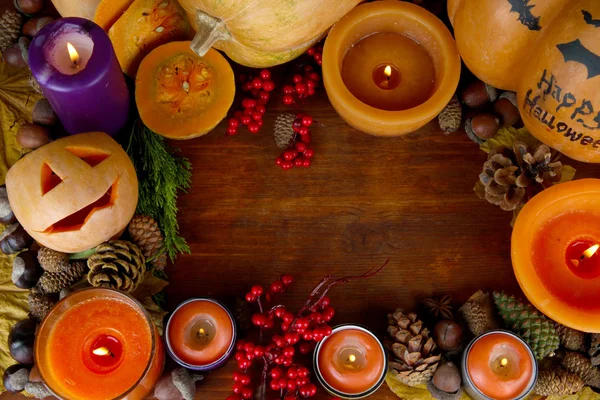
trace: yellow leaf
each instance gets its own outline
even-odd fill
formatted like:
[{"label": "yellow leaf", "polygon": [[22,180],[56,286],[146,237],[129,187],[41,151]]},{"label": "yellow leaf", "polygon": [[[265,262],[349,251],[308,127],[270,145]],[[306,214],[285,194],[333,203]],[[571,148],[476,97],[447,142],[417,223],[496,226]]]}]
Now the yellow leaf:
[{"label": "yellow leaf", "polygon": [[149,270],[145,275],[144,281],[131,293],[131,296],[142,302],[145,298],[150,297],[162,291],[169,283],[168,281],[161,279],[157,277]]},{"label": "yellow leaf", "polygon": [[487,153],[498,147],[504,147],[511,148],[516,141],[524,143],[530,148],[535,148],[541,144],[534,136],[532,136],[526,128],[517,129],[512,127],[507,127],[499,130],[497,134],[480,145],[480,148]]},{"label": "yellow leaf", "polygon": [[562,173],[561,180],[556,184],[570,181],[574,179],[576,173],[576,169],[568,165],[563,165],[562,170],[561,169]]},{"label": "yellow leaf", "polygon": [[[405,400],[435,400],[435,399],[426,388],[426,385],[421,385],[414,387],[410,387],[402,383],[395,378],[392,372],[388,372],[386,376],[386,382],[391,391],[395,393],[400,399]],[[463,392],[463,394],[460,398],[460,400],[472,400],[470,396]]]}]

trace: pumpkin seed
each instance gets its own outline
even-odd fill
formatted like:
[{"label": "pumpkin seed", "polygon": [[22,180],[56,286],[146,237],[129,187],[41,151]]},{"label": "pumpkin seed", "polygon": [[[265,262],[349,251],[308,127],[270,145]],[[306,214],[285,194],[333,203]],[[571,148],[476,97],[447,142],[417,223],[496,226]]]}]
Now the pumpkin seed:
[{"label": "pumpkin seed", "polygon": [[164,31],[164,27],[160,26],[156,28],[155,31],[155,32],[160,33]]},{"label": "pumpkin seed", "polygon": [[182,86],[183,90],[187,93],[189,92],[190,86],[188,82],[186,81],[185,80],[182,84]]}]

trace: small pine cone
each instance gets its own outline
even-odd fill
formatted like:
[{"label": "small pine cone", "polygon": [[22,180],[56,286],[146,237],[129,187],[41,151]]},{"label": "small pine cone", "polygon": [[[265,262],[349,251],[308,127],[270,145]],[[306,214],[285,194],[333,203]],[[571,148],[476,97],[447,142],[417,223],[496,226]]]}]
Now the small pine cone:
[{"label": "small pine cone", "polygon": [[567,349],[573,351],[585,351],[585,333],[565,326],[557,323],[556,325],[556,329],[560,339],[561,345]]},{"label": "small pine cone", "polygon": [[276,117],[274,127],[274,136],[276,144],[279,148],[285,149],[290,145],[294,137],[295,133],[293,129],[292,130],[292,125],[296,118],[296,115],[291,113],[285,113]]},{"label": "small pine cone", "polygon": [[70,268],[69,256],[65,254],[46,247],[41,247],[37,254],[38,261],[40,265],[45,271],[50,272],[59,272],[64,271]]},{"label": "small pine cone", "polygon": [[576,352],[568,352],[563,359],[561,366],[568,371],[577,375],[583,380],[585,384],[596,388],[600,388],[600,369],[592,365],[590,359],[584,355]]},{"label": "small pine cone", "polygon": [[461,127],[462,121],[462,104],[457,95],[455,94],[447,105],[438,116],[438,120],[440,127],[446,135],[456,132]]},{"label": "small pine cone", "polygon": [[495,315],[495,311],[489,293],[479,290],[468,299],[467,301],[458,311],[465,321],[470,331],[476,336],[478,336],[486,332],[497,328],[498,324]]},{"label": "small pine cone", "polygon": [[42,293],[31,291],[28,296],[28,303],[30,310],[31,316],[39,321],[43,320],[52,308],[56,303],[54,296]]},{"label": "small pine cone", "polygon": [[16,42],[19,37],[21,33],[21,27],[23,22],[23,18],[21,14],[14,10],[5,10],[0,19],[0,52],[2,52],[8,47],[12,44]]},{"label": "small pine cone", "polygon": [[164,241],[164,237],[156,220],[150,216],[142,215],[135,215],[132,219],[128,227],[129,234],[132,240],[141,250],[146,260],[152,259],[151,264],[156,268],[160,270],[164,269],[166,265],[166,253],[163,248]]},{"label": "small pine cone", "polygon": [[87,261],[90,270],[87,277],[90,284],[95,287],[106,287],[116,289],[127,293],[133,291],[143,281],[146,270],[145,259],[139,247],[129,241],[115,240],[97,246],[95,252]]},{"label": "small pine cone", "polygon": [[70,264],[70,268],[64,271],[58,272],[44,272],[40,278],[38,285],[41,290],[45,293],[59,293],[63,288],[68,288],[82,277],[86,269],[86,265],[84,261],[76,261]]},{"label": "small pine cone", "polygon": [[29,80],[29,84],[30,86],[36,93],[41,94],[43,93],[39,84],[33,75],[30,75]]},{"label": "small pine cone", "polygon": [[559,368],[555,369],[549,370],[539,372],[537,381],[533,391],[536,394],[542,396],[562,396],[575,394],[582,390],[584,386],[584,382],[579,376]]}]

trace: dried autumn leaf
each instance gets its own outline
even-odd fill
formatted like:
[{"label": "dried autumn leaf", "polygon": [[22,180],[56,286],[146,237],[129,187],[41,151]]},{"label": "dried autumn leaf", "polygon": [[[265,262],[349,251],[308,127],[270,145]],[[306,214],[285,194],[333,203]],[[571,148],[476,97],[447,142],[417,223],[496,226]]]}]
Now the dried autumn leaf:
[{"label": "dried autumn leaf", "polygon": [[480,149],[487,153],[494,149],[499,147],[512,148],[515,142],[522,142],[530,148],[537,148],[542,143],[529,133],[529,131],[525,128],[518,129],[511,127],[499,129],[497,134],[480,145]]}]

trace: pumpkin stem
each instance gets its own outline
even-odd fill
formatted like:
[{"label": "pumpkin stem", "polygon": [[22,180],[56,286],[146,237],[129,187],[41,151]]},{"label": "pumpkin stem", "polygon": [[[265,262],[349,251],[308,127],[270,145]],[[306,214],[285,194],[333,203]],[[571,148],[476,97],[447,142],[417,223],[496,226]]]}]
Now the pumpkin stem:
[{"label": "pumpkin stem", "polygon": [[192,50],[200,56],[204,56],[208,51],[217,41],[230,39],[231,35],[227,29],[223,20],[212,16],[198,9],[196,23],[197,21],[197,32],[190,46]]}]

